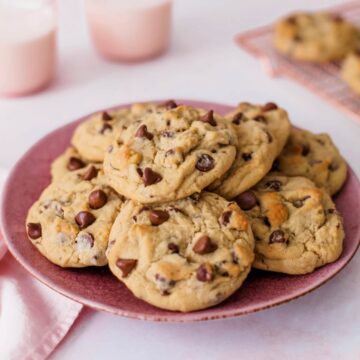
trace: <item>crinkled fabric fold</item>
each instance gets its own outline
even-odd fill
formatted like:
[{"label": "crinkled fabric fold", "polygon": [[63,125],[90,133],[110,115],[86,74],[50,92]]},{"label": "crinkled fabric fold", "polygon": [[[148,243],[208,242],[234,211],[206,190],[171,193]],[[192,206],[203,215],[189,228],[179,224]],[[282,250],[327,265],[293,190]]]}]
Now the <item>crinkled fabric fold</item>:
[{"label": "crinkled fabric fold", "polygon": [[[65,336],[80,313],[83,306],[55,292],[38,281],[25,271],[7,251],[1,233],[0,235],[0,358],[10,360],[39,360],[46,359]],[[3,179],[3,171],[0,171],[0,186]]]}]

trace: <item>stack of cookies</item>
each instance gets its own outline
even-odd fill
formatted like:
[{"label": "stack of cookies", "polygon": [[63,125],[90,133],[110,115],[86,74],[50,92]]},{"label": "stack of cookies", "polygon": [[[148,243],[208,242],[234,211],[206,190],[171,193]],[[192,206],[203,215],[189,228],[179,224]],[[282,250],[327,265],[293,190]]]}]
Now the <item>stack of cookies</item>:
[{"label": "stack of cookies", "polygon": [[109,266],[112,273],[131,290],[134,295],[157,307],[178,311],[192,311],[213,306],[223,301],[239,288],[253,268],[292,274],[304,274],[335,260],[341,255],[344,236],[342,221],[331,198],[342,186],[346,178],[346,164],[329,137],[324,134],[317,135],[291,127],[287,112],[271,102],[261,106],[243,102],[232,112],[224,116],[208,111],[169,101],[163,104],[137,104],[129,108],[96,114],[79,125],[72,138],[72,146],[52,164],[52,182],[29,211],[26,225],[28,237],[41,253],[52,262],[63,267]]},{"label": "stack of cookies", "polygon": [[321,64],[344,60],[341,66],[341,77],[353,91],[360,95],[360,29],[337,14],[318,12],[311,13],[305,12],[299,12],[288,16],[277,23],[274,30],[274,46],[279,52],[295,60]]}]

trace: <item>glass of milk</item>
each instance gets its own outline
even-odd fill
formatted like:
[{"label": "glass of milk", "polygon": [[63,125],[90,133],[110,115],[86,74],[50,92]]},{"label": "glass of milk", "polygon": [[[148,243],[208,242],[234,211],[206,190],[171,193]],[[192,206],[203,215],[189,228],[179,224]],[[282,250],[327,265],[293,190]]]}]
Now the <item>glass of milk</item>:
[{"label": "glass of milk", "polygon": [[7,96],[18,96],[28,94],[34,92],[43,88],[50,83],[54,76],[56,64],[56,0],[0,0],[0,95]]},{"label": "glass of milk", "polygon": [[108,59],[118,61],[136,61],[151,58],[162,54],[168,47],[170,35],[172,2],[171,0],[85,0],[85,6],[87,19],[92,39],[97,50],[102,56]]}]

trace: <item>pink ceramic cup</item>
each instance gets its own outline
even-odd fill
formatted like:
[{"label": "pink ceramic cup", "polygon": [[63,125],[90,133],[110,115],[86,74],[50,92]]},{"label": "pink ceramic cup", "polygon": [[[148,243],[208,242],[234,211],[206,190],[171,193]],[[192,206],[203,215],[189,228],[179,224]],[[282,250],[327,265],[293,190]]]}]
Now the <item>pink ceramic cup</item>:
[{"label": "pink ceramic cup", "polygon": [[54,76],[56,64],[56,25],[55,0],[0,0],[0,95],[7,96],[18,96],[28,94],[40,89],[48,85]]},{"label": "pink ceramic cup", "polygon": [[92,39],[97,50],[105,58],[116,61],[138,61],[154,57],[163,53],[167,48],[169,43],[171,23],[171,16],[172,0],[85,0],[86,14]]}]

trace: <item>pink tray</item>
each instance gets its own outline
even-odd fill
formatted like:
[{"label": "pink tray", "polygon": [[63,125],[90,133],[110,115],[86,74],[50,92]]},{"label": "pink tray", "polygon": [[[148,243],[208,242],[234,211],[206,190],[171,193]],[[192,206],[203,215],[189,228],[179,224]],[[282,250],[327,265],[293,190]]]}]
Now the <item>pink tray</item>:
[{"label": "pink tray", "polygon": [[[272,76],[286,76],[294,80],[313,92],[326,100],[336,107],[344,112],[354,120],[360,123],[360,97],[351,91],[346,84],[341,79],[339,74],[340,70],[340,63],[332,63],[321,65],[295,61],[279,54],[274,48],[272,44],[272,33],[273,25],[269,25],[238,34],[235,39],[236,43],[256,57],[260,59],[263,64],[266,71]],[[353,1],[329,9],[328,11],[336,13],[347,19],[360,27],[360,1]]]},{"label": "pink tray", "polygon": [[[337,261],[321,268],[308,275],[293,276],[253,270],[241,288],[226,301],[215,307],[191,313],[183,313],[161,310],[135,298],[127,288],[111,274],[108,268],[64,269],[51,263],[39,253],[27,238],[25,231],[25,222],[27,211],[50,180],[50,165],[54,158],[63,152],[69,144],[74,128],[86,118],[84,117],[54,131],[35,144],[18,162],[13,169],[6,184],[2,204],[2,223],[5,240],[10,251],[22,266],[43,283],[69,298],[91,307],[124,316],[140,319],[161,321],[184,322],[233,317],[268,308],[297,298],[315,289],[330,279],[346,266],[358,249],[360,238],[360,225],[359,221],[360,205],[360,184],[353,171],[349,168],[348,179],[343,189],[336,199],[337,208],[343,216],[346,235],[343,253]],[[179,102],[223,113],[230,111],[232,107],[220,104],[194,101],[180,100]],[[126,104],[118,107],[130,106]]]}]

